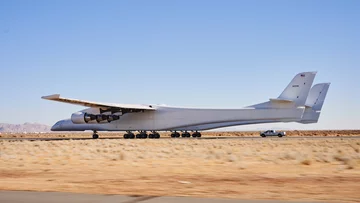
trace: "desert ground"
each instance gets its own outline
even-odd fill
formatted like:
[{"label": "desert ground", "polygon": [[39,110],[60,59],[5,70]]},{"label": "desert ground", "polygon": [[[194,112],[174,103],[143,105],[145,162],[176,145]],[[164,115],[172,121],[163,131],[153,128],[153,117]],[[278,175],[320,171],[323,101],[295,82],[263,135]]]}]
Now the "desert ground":
[{"label": "desert ground", "polygon": [[[0,190],[58,191],[65,192],[107,194],[145,195],[162,196],[184,196],[253,199],[298,200],[314,200],[329,202],[333,201],[342,202],[360,202],[360,144],[359,131],[292,131],[287,136],[300,136],[296,139],[282,138],[242,139],[241,136],[259,136],[258,132],[217,132],[203,133],[203,136],[239,136],[239,139],[146,139],[131,140],[117,139],[38,141],[14,140],[0,140]],[[41,136],[54,137],[90,137],[92,133],[18,134],[3,134],[2,137],[16,137],[14,138]],[[122,136],[118,133],[103,133],[102,136]],[[325,136],[324,140],[311,138],[315,132],[317,136]],[[168,137],[166,133],[161,137]]]},{"label": "desert ground", "polygon": [[[87,132],[62,132],[40,133],[4,133],[0,134],[0,138],[35,138],[39,137],[46,138],[89,138],[92,134],[92,130]],[[324,136],[328,137],[337,136],[360,136],[360,130],[299,130],[286,130],[286,136],[295,137],[313,137]],[[224,132],[212,131],[201,132],[202,136],[209,137],[250,137],[254,136],[256,137],[260,135],[260,131],[240,131],[234,132],[228,131]],[[99,132],[100,137],[123,137],[124,132]],[[170,138],[170,132],[160,132],[161,137],[166,137]]]}]

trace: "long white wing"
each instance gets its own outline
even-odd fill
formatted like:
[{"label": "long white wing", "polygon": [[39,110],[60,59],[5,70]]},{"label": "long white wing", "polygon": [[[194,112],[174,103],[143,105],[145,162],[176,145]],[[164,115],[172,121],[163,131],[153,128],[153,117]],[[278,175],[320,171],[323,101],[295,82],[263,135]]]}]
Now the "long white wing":
[{"label": "long white wing", "polygon": [[149,110],[157,110],[150,105],[127,104],[117,104],[109,103],[95,102],[82,100],[66,98],[61,97],[60,94],[55,94],[53,95],[46,96],[40,97],[43,99],[61,102],[66,103],[88,107],[94,107],[106,109],[115,109],[132,110],[136,111]]}]

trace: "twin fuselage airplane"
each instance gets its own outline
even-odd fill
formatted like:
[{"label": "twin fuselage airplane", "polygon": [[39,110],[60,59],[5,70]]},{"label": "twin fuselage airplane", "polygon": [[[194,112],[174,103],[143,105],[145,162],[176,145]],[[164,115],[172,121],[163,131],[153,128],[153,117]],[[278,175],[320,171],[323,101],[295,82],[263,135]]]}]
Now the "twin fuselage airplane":
[{"label": "twin fuselage airplane", "polygon": [[78,131],[93,130],[93,138],[98,138],[97,131],[126,131],[123,137],[131,139],[135,138],[133,131],[138,131],[137,138],[160,138],[158,131],[172,131],[171,137],[180,137],[178,131],[182,132],[181,137],[190,137],[189,131],[193,131],[192,137],[201,137],[200,131],[224,127],[251,124],[283,122],[317,123],[330,83],[323,83],[317,84],[312,87],[316,72],[304,72],[296,75],[278,97],[265,102],[238,109],[212,109],[172,107],[160,105],[113,104],[109,103],[94,102],[74,99],[64,98],[58,94],[41,97],[44,99],[84,106],[88,108],[72,114],[70,119],[60,120],[52,127],[51,131]]}]

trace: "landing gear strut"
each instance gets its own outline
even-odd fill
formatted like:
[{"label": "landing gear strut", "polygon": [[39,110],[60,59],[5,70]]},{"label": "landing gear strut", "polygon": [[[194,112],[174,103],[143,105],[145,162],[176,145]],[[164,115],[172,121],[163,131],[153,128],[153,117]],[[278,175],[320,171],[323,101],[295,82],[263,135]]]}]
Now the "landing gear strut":
[{"label": "landing gear strut", "polygon": [[98,132],[94,130],[93,133],[92,138],[94,139],[98,139],[99,137],[100,136],[96,133]]}]

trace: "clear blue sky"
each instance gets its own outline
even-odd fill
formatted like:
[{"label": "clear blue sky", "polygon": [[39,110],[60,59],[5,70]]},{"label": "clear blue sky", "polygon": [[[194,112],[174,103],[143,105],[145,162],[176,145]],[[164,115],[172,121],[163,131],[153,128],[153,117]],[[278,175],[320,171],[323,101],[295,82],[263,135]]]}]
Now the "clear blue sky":
[{"label": "clear blue sky", "polygon": [[[58,93],[68,97],[99,101],[125,103],[164,104],[180,106],[189,106],[231,108],[244,106],[264,101],[273,97],[277,97],[295,74],[302,71],[319,71],[314,82],[332,82],[318,125],[291,124],[269,125],[300,129],[360,129],[360,1],[339,0],[335,1],[322,0],[276,1],[184,1],[59,1],[12,1],[0,1],[0,123],[38,122],[51,125],[58,120],[69,117],[72,112],[82,109],[82,107],[41,100],[40,96]],[[237,129],[258,128],[256,125]]]}]

